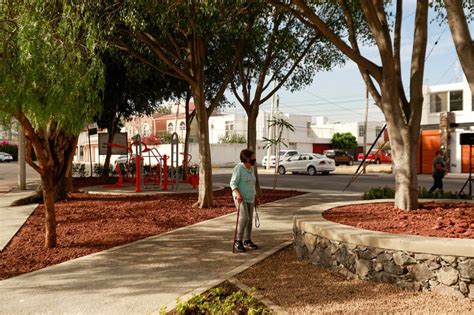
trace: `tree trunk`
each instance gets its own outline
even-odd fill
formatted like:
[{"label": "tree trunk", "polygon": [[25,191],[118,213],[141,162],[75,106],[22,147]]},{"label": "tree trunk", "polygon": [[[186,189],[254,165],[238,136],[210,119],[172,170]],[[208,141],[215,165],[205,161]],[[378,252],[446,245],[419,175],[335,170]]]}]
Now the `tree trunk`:
[{"label": "tree trunk", "polygon": [[[247,127],[247,148],[257,153],[257,128],[256,128],[258,113],[258,106],[250,106],[250,110],[247,114],[247,120],[248,118]],[[258,172],[258,168],[254,166],[254,170],[256,178],[256,191],[257,197],[262,198],[262,191],[260,186]],[[258,162],[262,157],[256,156]]]},{"label": "tree trunk", "polygon": [[[188,89],[186,94],[185,107],[185,133],[184,148],[183,161],[188,161],[189,149],[189,142],[190,138],[191,126],[192,118],[190,113],[189,112],[189,106],[191,95],[191,94]],[[187,180],[186,176],[186,172],[183,171],[183,181]],[[187,166],[189,170],[189,165],[187,165]]]},{"label": "tree trunk", "polygon": [[44,174],[47,175],[42,178],[44,203],[45,209],[45,248],[52,248],[56,247],[57,241],[56,225],[55,210],[55,200],[54,202],[55,194],[55,187],[53,184],[53,177],[49,174]]},{"label": "tree trunk", "polygon": [[209,134],[208,119],[205,101],[204,91],[201,84],[197,84],[192,90],[194,100],[196,107],[196,117],[198,125],[199,162],[199,192],[198,201],[193,205],[202,208],[212,207],[213,203],[212,165],[210,145],[209,142]]},{"label": "tree trunk", "polygon": [[[408,210],[414,210],[418,208],[418,193],[417,170],[417,147],[418,141],[410,141],[413,139],[407,131],[408,130],[403,130],[400,137],[391,138],[392,156],[395,173],[395,207],[399,209]],[[391,129],[389,125],[389,130]]]},{"label": "tree trunk", "polygon": [[[110,163],[112,152],[112,147],[108,146],[107,147],[106,157],[105,159],[103,169],[102,177],[104,178],[108,178],[109,176]],[[114,125],[112,128],[108,129],[108,143],[113,143],[114,137],[115,137],[116,129],[115,122],[112,124]]]},{"label": "tree trunk", "polygon": [[448,19],[448,22],[456,50],[463,70],[469,84],[470,90],[474,95],[474,43],[472,40],[465,14],[463,8],[462,1],[458,0],[446,0],[444,1]]}]

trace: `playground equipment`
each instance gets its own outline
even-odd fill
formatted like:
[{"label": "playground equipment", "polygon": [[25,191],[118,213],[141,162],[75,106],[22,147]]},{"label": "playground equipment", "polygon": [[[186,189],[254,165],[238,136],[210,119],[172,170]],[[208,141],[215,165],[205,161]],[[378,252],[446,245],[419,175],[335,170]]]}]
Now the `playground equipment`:
[{"label": "playground equipment", "polygon": [[[135,186],[135,191],[140,192],[144,189],[151,189],[154,187],[161,187],[162,191],[167,191],[170,185],[176,190],[178,189],[180,180],[179,175],[179,155],[183,154],[183,173],[184,181],[192,185],[193,189],[197,187],[199,180],[198,174],[189,174],[189,167],[192,156],[189,153],[185,158],[184,154],[179,152],[179,139],[177,134],[173,132],[171,144],[171,156],[163,155],[155,148],[148,148],[139,135],[134,136],[130,145],[126,146],[110,143],[106,145],[126,149],[130,156],[129,161],[131,162],[126,164],[118,163],[115,167],[115,171],[118,175],[118,180],[115,184],[102,186],[108,188],[117,188],[124,187],[125,183],[129,183]],[[145,167],[144,162],[145,158],[144,154],[148,154],[148,160],[149,164]],[[152,167],[152,160],[156,160],[156,165]],[[122,165],[125,165],[125,170],[122,169]]]}]

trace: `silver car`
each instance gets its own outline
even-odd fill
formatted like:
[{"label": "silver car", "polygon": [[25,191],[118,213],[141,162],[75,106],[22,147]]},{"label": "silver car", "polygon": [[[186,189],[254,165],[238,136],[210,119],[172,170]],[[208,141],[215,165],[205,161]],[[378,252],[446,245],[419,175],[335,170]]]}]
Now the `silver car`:
[{"label": "silver car", "polygon": [[278,168],[279,175],[283,175],[287,172],[292,172],[293,174],[302,173],[307,173],[310,175],[315,175],[318,173],[322,173],[323,175],[327,175],[336,169],[334,160],[328,158],[323,155],[319,154],[309,153],[301,153],[293,156],[280,162],[280,166]]},{"label": "silver car", "polygon": [[11,154],[4,152],[0,152],[0,162],[8,162],[13,161],[13,156]]}]

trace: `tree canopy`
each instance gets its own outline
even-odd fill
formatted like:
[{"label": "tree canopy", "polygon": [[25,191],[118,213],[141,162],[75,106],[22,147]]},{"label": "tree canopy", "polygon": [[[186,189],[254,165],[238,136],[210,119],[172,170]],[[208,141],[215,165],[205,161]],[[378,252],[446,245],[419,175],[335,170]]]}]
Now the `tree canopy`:
[{"label": "tree canopy", "polygon": [[343,133],[339,133],[337,132],[332,136],[331,143],[333,147],[337,149],[348,150],[356,148],[358,144],[357,145],[357,140],[355,136],[351,133],[349,132]]}]

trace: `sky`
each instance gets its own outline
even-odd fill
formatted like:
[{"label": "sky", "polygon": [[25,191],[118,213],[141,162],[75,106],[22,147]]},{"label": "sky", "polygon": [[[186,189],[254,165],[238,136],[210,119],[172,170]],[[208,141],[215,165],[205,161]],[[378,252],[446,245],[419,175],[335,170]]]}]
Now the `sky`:
[{"label": "sky", "polygon": [[[278,93],[280,100],[280,111],[285,113],[302,114],[317,116],[326,116],[332,122],[346,122],[363,121],[365,109],[365,85],[355,63],[347,59],[345,65],[334,69],[332,71],[316,73],[312,84],[301,90],[293,93],[281,89]],[[430,9],[428,35],[424,81],[424,85],[436,85],[463,81],[463,72],[458,59],[447,23],[440,25],[438,21],[433,21],[434,12]],[[405,90],[409,85],[408,77],[409,75],[416,0],[404,1],[403,12],[401,51],[402,68]],[[368,118],[369,121],[384,121],[383,115],[370,98]],[[380,65],[377,47],[362,47],[362,52],[365,57]],[[271,100],[261,106],[261,111],[271,111]],[[226,112],[244,113],[236,101],[236,107]],[[469,25],[471,34],[474,33],[474,22]]]}]

